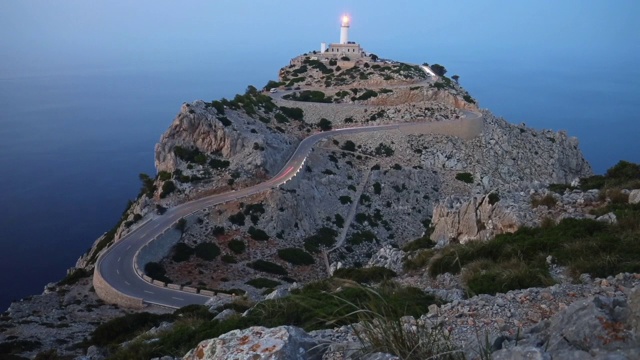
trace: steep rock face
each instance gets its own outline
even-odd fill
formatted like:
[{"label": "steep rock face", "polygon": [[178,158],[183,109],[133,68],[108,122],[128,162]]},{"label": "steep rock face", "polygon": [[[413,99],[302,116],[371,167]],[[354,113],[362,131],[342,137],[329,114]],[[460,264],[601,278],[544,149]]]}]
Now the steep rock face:
[{"label": "steep rock face", "polygon": [[273,328],[266,328],[257,326],[242,330],[235,330],[213,339],[203,341],[195,348],[184,356],[183,360],[208,360],[255,359],[286,360],[321,359],[322,355],[319,349],[313,349],[317,344],[314,339],[301,329],[290,326],[284,326]]},{"label": "steep rock face", "polygon": [[217,113],[213,107],[207,107],[203,101],[196,101],[191,104],[184,104],[179,113],[169,128],[162,136],[155,149],[155,163],[158,171],[172,172],[182,167],[182,162],[176,155],[174,151],[177,146],[187,149],[195,148],[207,155],[215,154],[233,162],[231,168],[241,169],[245,172],[252,173],[259,169],[263,169],[270,173],[276,173],[283,164],[296,142],[294,138],[272,130],[268,128],[262,123],[251,118],[242,112],[232,111],[226,111],[224,116]]},{"label": "steep rock face", "polygon": [[416,139],[411,143],[414,148],[420,149],[423,163],[429,167],[457,171],[464,171],[472,173],[475,179],[483,182],[488,191],[493,187],[509,187],[513,184],[537,181],[545,183],[568,183],[578,177],[592,176],[592,169],[578,147],[578,140],[562,131],[556,133],[548,130],[538,131],[526,127],[509,124],[503,119],[497,118],[487,111],[483,111],[484,125],[483,135],[467,143],[457,138],[447,138],[439,137]]},{"label": "steep rock face", "polygon": [[530,219],[526,219],[528,213],[519,211],[516,205],[503,200],[492,204],[490,196],[475,196],[466,201],[454,196],[448,197],[437,205],[434,209],[432,221],[434,228],[430,238],[442,245],[447,244],[450,239],[457,239],[461,244],[474,240],[487,240],[499,234],[515,231]]},{"label": "steep rock face", "polygon": [[461,88],[455,89],[441,90],[428,86],[424,86],[417,88],[405,88],[397,89],[388,94],[382,94],[368,101],[368,105],[383,106],[393,106],[411,103],[428,102],[440,104],[445,104],[454,108],[460,109],[473,110],[477,112],[478,108],[476,104],[465,101],[460,94],[465,91]]}]

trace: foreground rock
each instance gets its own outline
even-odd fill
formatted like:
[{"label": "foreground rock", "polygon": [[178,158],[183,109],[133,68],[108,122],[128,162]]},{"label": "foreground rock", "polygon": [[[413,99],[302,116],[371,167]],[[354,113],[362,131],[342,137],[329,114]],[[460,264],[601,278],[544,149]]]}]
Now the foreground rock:
[{"label": "foreground rock", "polygon": [[321,352],[313,338],[301,329],[290,326],[283,326],[274,328],[256,327],[240,330],[234,330],[217,338],[203,341],[194,349],[184,356],[183,360],[197,360],[268,359],[276,360],[321,359]]}]

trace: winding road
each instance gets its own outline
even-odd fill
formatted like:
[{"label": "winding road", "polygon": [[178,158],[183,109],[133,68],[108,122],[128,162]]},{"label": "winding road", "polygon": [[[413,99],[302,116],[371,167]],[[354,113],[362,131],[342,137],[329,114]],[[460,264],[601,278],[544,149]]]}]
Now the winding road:
[{"label": "winding road", "polygon": [[[295,151],[278,174],[265,182],[246,188],[209,196],[184,203],[169,209],[163,214],[149,220],[122,238],[99,256],[95,267],[94,284],[99,295],[96,278],[105,281],[111,292],[133,298],[140,302],[174,308],[178,308],[192,304],[205,304],[212,297],[204,295],[156,285],[144,280],[136,270],[135,261],[138,252],[148,243],[173,226],[179,219],[206,208],[235,200],[276,188],[296,176],[303,166],[306,159],[315,144],[319,141],[333,136],[392,130],[423,133],[452,135],[464,137],[469,134],[476,136],[481,130],[482,118],[480,114],[463,110],[464,118],[445,122],[418,122],[363,126],[338,129],[314,134],[302,140]],[[271,95],[277,98],[284,96],[283,92]]]}]

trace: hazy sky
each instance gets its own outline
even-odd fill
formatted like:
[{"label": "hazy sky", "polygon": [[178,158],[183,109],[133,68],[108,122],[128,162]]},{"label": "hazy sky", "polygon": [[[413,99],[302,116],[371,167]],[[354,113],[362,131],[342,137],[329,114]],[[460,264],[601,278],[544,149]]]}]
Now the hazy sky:
[{"label": "hazy sky", "polygon": [[[479,52],[492,53],[518,61],[548,61],[582,57],[587,61],[613,59],[638,63],[640,55],[640,26],[637,18],[640,13],[640,2],[636,0],[546,0],[524,1],[503,0],[455,1],[399,0],[393,2],[370,0],[353,1],[233,0],[204,1],[146,0],[127,1],[47,0],[4,0],[0,5],[0,76],[13,76],[43,71],[136,66],[141,63],[162,67],[164,63],[192,57],[195,66],[206,66],[206,58],[213,56],[225,58],[243,53],[247,55],[288,58],[298,53],[319,47],[319,41],[337,41],[340,14],[349,12],[353,18],[351,38],[366,45],[367,50],[388,55],[448,58],[472,57]],[[608,69],[608,64],[599,64],[602,70]]]}]

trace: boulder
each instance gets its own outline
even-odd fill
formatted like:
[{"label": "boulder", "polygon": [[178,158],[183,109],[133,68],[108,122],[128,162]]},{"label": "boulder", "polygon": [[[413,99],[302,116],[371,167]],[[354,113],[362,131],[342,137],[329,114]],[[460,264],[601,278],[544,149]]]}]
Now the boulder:
[{"label": "boulder", "polygon": [[630,191],[628,200],[630,204],[636,204],[640,203],[640,189],[636,189],[631,191]]},{"label": "boulder", "polygon": [[274,328],[255,326],[247,329],[231,331],[216,338],[202,341],[184,356],[183,360],[211,360],[254,359],[287,360],[322,359],[322,352],[316,341],[300,328],[289,326],[282,326]]}]

